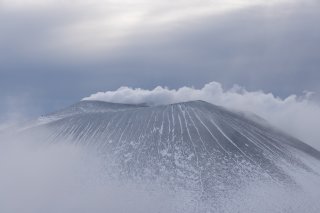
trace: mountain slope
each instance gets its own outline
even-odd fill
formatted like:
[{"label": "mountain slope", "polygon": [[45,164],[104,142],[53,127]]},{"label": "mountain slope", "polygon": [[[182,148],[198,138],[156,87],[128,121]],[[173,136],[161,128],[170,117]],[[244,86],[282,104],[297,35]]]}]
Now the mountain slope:
[{"label": "mountain slope", "polygon": [[108,159],[108,163],[116,164],[120,169],[120,174],[125,177],[153,180],[161,180],[176,186],[186,187],[197,191],[201,191],[202,195],[219,196],[226,190],[234,190],[256,179],[294,185],[295,181],[290,172],[292,170],[299,170],[309,172],[315,172],[304,161],[305,156],[320,160],[320,152],[298,140],[261,123],[235,112],[201,101],[197,101],[160,106],[118,104],[95,101],[81,101],[75,105],[43,117],[28,127],[23,129],[24,134],[44,129],[49,130],[43,139],[53,143],[64,141],[92,148]]}]

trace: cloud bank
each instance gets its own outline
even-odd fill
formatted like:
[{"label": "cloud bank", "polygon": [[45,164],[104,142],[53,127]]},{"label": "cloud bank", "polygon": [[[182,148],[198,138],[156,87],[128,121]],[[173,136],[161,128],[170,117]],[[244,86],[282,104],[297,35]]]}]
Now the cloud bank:
[{"label": "cloud bank", "polygon": [[297,137],[320,150],[320,134],[319,130],[320,122],[320,106],[315,102],[311,100],[312,92],[304,92],[304,96],[293,95],[283,98],[278,97],[271,93],[266,93],[263,91],[248,91],[243,87],[236,85],[229,89],[224,89],[220,83],[216,82],[211,82],[199,89],[191,87],[182,87],[178,89],[171,89],[159,86],[151,90],[143,89],[139,88],[121,87],[115,91],[99,92],[82,99],[85,100],[98,100],[110,102],[135,104],[144,103],[155,105],[169,104],[173,103],[197,100],[202,100],[217,105],[223,106],[233,110],[249,112],[254,113],[268,120],[271,124],[296,137]]}]

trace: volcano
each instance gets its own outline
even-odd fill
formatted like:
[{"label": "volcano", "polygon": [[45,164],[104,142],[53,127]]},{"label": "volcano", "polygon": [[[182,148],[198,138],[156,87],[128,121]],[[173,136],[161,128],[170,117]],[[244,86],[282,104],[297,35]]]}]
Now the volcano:
[{"label": "volcano", "polygon": [[202,101],[195,101],[157,106],[122,104],[99,101],[81,101],[69,107],[41,117],[20,129],[20,135],[46,129],[46,134],[42,135],[42,140],[48,143],[71,143],[94,150],[106,159],[107,164],[117,166],[121,177],[152,181],[159,181],[174,187],[181,187],[200,192],[203,197],[221,196],[227,191],[237,190],[255,180],[262,180],[283,185],[297,185],[291,171],[298,171],[316,174],[318,173],[307,163],[309,159],[320,163],[320,152],[305,143],[274,128],[261,118],[230,110]]}]

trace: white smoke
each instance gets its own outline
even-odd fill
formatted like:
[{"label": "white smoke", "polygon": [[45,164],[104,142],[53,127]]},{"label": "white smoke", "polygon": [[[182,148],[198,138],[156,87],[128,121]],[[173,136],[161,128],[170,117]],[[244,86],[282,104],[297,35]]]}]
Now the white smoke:
[{"label": "white smoke", "polygon": [[230,89],[224,89],[220,83],[216,82],[207,83],[203,88],[199,89],[191,87],[184,87],[177,89],[171,89],[159,86],[151,90],[138,88],[122,87],[114,91],[99,92],[83,99],[84,100],[98,100],[110,102],[135,104],[142,103],[146,103],[156,105],[169,104],[173,103],[197,100],[202,100],[217,105],[223,106],[235,110],[250,112],[254,113],[266,119],[273,125],[292,135],[297,137],[308,143],[316,148],[320,149],[320,133],[319,129],[320,125],[320,106],[316,103],[310,100],[312,93],[306,92],[304,96],[292,95],[285,98],[278,97],[271,93],[266,93],[262,91],[248,91],[243,87],[235,85]]}]

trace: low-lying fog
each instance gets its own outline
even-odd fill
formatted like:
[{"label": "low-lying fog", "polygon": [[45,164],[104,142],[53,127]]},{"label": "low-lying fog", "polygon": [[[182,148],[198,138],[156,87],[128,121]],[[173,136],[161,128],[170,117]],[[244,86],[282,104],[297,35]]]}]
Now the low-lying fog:
[{"label": "low-lying fog", "polygon": [[[89,149],[63,142],[49,145],[37,140],[35,136],[25,137],[2,136],[0,146],[0,213],[66,213],[75,212],[79,213],[100,212],[120,213],[124,212],[139,213],[161,212],[165,213],[194,212],[304,212],[319,212],[320,206],[319,200],[320,194],[320,178],[316,175],[298,172],[294,174],[296,180],[302,187],[293,189],[288,187],[260,182],[255,182],[233,194],[227,193],[216,200],[200,200],[197,192],[185,190],[174,190],[170,187],[163,184],[136,182],[132,180],[119,180],[115,179],[116,167],[108,168],[108,163]],[[310,159],[309,165],[320,171],[319,165]]]}]

